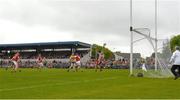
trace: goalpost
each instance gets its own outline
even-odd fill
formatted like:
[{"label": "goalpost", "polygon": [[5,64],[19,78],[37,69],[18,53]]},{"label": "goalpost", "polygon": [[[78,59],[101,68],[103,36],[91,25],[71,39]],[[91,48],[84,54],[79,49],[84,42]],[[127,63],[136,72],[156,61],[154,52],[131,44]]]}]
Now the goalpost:
[{"label": "goalpost", "polygon": [[[155,14],[154,19],[155,17],[154,24],[154,37],[151,36],[151,30],[148,28],[134,28],[133,23],[133,0],[130,0],[130,30],[131,34],[130,45],[130,76],[131,76],[135,73],[133,72],[134,70],[134,62],[133,64],[134,58],[134,53],[133,48],[134,50],[134,45],[135,43],[143,40],[147,40],[152,47],[152,48],[154,52],[154,57],[155,55],[154,60],[155,58],[154,65],[154,72],[157,72],[158,70],[158,66],[158,64],[160,68],[159,69],[161,69],[161,71],[166,71],[166,74],[167,72],[169,77],[170,75],[169,70],[167,66],[168,65],[163,63],[162,65],[162,60],[161,62],[159,58],[158,60],[158,47],[157,42],[158,44],[157,33],[157,0],[154,1],[155,5],[154,9],[155,7],[154,11],[155,9],[154,13],[155,12],[154,16]],[[136,39],[135,41],[134,36],[134,34],[139,34],[137,35],[143,36],[139,39]],[[148,33],[146,34],[141,31],[145,31]]]},{"label": "goalpost", "polygon": [[[157,71],[157,0],[155,0],[155,38],[153,38],[150,36],[151,32],[150,34],[150,29],[146,28],[143,29],[147,29],[149,32],[149,36],[140,32],[136,29],[133,28],[133,22],[132,24],[133,20],[132,21],[133,17],[132,10],[133,12],[132,5],[133,7],[132,3],[133,4],[132,0],[130,0],[130,24],[131,38],[131,49],[130,53],[131,51],[130,56],[130,75],[133,75],[133,46],[134,42],[135,42],[138,40],[134,41],[133,38],[133,32],[138,33],[136,34],[144,35],[142,36],[146,37],[141,39],[145,39],[145,38],[149,40],[151,44],[154,48],[155,54],[155,71]],[[155,48],[152,42],[153,39],[155,42]]]}]

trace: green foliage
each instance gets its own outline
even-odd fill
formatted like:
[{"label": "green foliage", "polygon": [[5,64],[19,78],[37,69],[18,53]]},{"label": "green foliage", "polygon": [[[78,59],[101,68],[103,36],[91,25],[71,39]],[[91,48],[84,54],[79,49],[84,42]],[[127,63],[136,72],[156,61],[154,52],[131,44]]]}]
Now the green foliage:
[{"label": "green foliage", "polygon": [[165,59],[166,57],[168,60],[171,55],[170,42],[168,39],[167,40],[163,42],[163,47],[162,52],[160,56]]},{"label": "green foliage", "polygon": [[176,35],[178,36],[173,36],[175,37],[171,38],[170,42],[172,52],[173,51],[175,50],[175,46],[180,46],[180,35]]},{"label": "green foliage", "polygon": [[98,44],[93,44],[92,49],[92,57],[95,58],[97,57],[97,53],[103,51],[105,56],[106,61],[108,59],[113,59],[114,55],[112,51],[107,48],[105,48],[102,46],[96,45]]}]

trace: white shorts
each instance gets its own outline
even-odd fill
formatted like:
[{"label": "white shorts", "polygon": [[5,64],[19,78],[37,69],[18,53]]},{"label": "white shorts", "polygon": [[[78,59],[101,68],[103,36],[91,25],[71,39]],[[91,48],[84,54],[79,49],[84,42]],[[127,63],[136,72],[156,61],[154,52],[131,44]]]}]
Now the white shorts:
[{"label": "white shorts", "polygon": [[18,64],[17,61],[12,60],[12,61],[16,68],[17,66],[18,68]]},{"label": "white shorts", "polygon": [[76,63],[75,62],[71,62],[71,66],[75,66]]},{"label": "white shorts", "polygon": [[38,66],[43,67],[44,66],[42,62],[37,64],[40,65]]},{"label": "white shorts", "polygon": [[78,62],[77,60],[76,65],[81,66],[81,62],[79,60]]}]

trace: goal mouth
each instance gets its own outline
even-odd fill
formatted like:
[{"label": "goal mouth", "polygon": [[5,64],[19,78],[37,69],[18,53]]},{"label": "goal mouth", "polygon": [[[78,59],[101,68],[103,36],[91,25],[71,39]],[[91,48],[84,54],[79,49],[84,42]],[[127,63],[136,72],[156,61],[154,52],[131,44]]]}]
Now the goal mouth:
[{"label": "goal mouth", "polygon": [[[154,16],[155,14],[154,19],[155,17],[154,22],[154,26],[155,32],[154,30],[155,35],[154,33],[154,39],[151,35],[151,30],[148,28],[133,28],[133,0],[130,0],[130,26],[131,38],[130,42],[131,40],[130,44],[131,42],[130,50],[131,54],[130,55],[130,75],[133,74],[133,68],[135,65],[133,64],[137,62],[137,60],[134,60],[134,44],[140,41],[141,41],[140,45],[143,45],[141,44],[142,42],[142,41],[146,40],[146,43],[148,40],[148,45],[149,43],[151,48],[152,46],[151,51],[153,51],[155,55],[154,58],[155,62],[154,60],[154,67],[155,71],[158,71],[158,62],[160,67],[161,66],[160,62],[159,64],[160,60],[158,60],[157,53],[157,41],[158,43],[157,38],[157,0],[154,1],[155,5],[154,9],[155,7],[154,11],[155,9],[154,13],[155,11]],[[139,68],[141,65],[142,67],[145,71],[147,64],[143,63],[142,65],[140,64],[138,64]],[[136,38],[134,42],[134,35],[137,35],[137,33],[140,37],[141,36],[140,38]],[[141,50],[142,52],[143,47],[138,50]],[[144,62],[146,62],[146,59],[144,59]],[[145,43],[146,47],[148,46]],[[134,34],[135,32],[136,34]],[[143,31],[145,32],[142,32]]]},{"label": "goal mouth", "polygon": [[[132,46],[133,44],[133,52],[134,52],[138,53],[142,54],[142,55],[146,53],[146,56],[141,58],[142,59],[137,59],[134,55],[134,53],[133,54],[133,74],[138,77],[142,72],[143,76],[143,77],[156,78],[169,78],[173,76],[170,70],[171,66],[170,64],[169,66],[169,60],[172,54],[171,51],[170,47],[170,43],[169,40],[165,39],[166,40],[158,40],[150,36],[150,31],[148,29],[149,33],[149,34],[144,34],[141,29],[145,29],[143,28],[139,28],[137,29],[133,29],[134,34],[139,34],[137,35],[133,35],[135,40],[134,39]],[[155,51],[157,51],[157,57],[155,60]],[[157,60],[157,67],[155,67],[155,63]],[[155,43],[157,43],[157,48],[155,47]],[[140,39],[137,39],[138,38]]]}]

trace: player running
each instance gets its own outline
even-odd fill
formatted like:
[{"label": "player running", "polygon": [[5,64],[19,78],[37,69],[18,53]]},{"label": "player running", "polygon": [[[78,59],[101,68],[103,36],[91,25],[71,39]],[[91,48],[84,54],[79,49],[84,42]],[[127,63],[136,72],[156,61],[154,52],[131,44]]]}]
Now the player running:
[{"label": "player running", "polygon": [[[81,60],[80,62],[81,58],[76,52],[75,58],[76,60],[76,71],[77,71],[81,69]],[[82,72],[82,71],[81,70],[81,72]]]},{"label": "player running", "polygon": [[106,43],[104,43],[101,51],[99,51],[98,56],[96,59],[96,63],[95,70],[96,72],[99,67],[100,71],[102,71],[102,69],[105,64],[104,54],[104,50],[106,45]]},{"label": "player running", "polygon": [[73,53],[70,57],[70,62],[71,64],[69,68],[68,69],[68,73],[72,68],[75,72],[76,62],[76,57]]},{"label": "player running", "polygon": [[39,69],[40,69],[44,66],[43,61],[43,56],[42,58],[41,54],[38,54],[37,60],[38,68]]},{"label": "player running", "polygon": [[[18,64],[20,57],[20,53],[18,51],[12,58],[11,60],[13,63],[14,64],[12,72],[16,72],[19,67],[19,64]],[[20,69],[19,72],[21,71]]]},{"label": "player running", "polygon": [[104,59],[105,61],[103,52],[99,52],[98,57],[96,58],[98,58],[96,62],[95,70],[96,72],[98,68],[99,68],[101,72],[104,65]]}]

